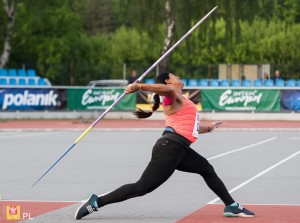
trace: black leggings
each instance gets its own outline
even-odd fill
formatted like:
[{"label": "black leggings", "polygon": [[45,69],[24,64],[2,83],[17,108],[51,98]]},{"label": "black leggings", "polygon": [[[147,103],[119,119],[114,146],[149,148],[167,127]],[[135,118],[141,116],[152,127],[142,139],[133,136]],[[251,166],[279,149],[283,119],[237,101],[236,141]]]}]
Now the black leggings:
[{"label": "black leggings", "polygon": [[173,140],[162,137],[156,143],[153,148],[151,160],[140,178],[136,183],[126,184],[111,192],[98,198],[97,202],[99,207],[109,204],[123,201],[133,197],[142,196],[156,189],[170,177],[174,172],[176,170],[193,173],[196,173],[202,176],[210,189],[227,205],[234,203],[234,201],[223,183],[214,170],[211,164],[203,157],[190,148],[186,148]]}]

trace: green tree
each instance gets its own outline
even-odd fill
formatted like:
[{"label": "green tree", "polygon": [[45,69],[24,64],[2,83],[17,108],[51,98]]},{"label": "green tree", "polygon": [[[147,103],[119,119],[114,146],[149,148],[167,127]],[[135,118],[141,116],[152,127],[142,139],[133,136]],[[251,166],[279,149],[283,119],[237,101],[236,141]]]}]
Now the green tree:
[{"label": "green tree", "polygon": [[4,32],[4,29],[3,32],[5,35],[3,39],[3,48],[2,53],[0,59],[0,68],[2,68],[6,65],[9,60],[11,51],[12,49],[12,45],[11,40],[12,42],[13,31],[18,5],[18,0],[2,0],[3,4],[2,7],[5,11],[6,17],[1,19],[1,21],[5,21],[5,25],[3,23],[2,27],[4,28],[4,26],[6,27]]},{"label": "green tree", "polygon": [[[46,1],[20,0],[14,24],[9,60],[5,67],[24,68],[36,68],[39,75],[48,77],[54,85],[73,83],[77,85],[85,85],[90,79],[123,78],[122,66],[124,62],[130,67],[137,69],[139,73],[144,71],[158,59],[162,53],[167,32],[165,3],[169,1],[172,11],[172,16],[175,23],[174,32],[169,39],[170,47],[180,38],[213,7],[219,5],[218,9],[197,29],[168,56],[168,70],[177,72],[187,77],[204,77],[212,70],[216,75],[215,66],[220,63],[270,63],[279,66],[281,70],[286,69],[286,74],[292,75],[297,72],[299,57],[298,48],[300,13],[300,1],[288,0],[183,0],[57,0]],[[8,20],[3,5],[0,3],[0,29],[3,33],[7,33],[6,29]],[[0,36],[0,40],[4,47],[5,36]],[[18,0],[6,0],[11,3]]]},{"label": "green tree", "polygon": [[[78,14],[71,10],[70,4],[72,4],[72,0],[33,1],[34,0],[28,0],[21,3],[19,13],[17,16],[17,22],[16,27],[18,30],[13,40],[14,46],[12,54],[17,59],[10,64],[19,66],[24,63],[26,67],[29,67],[37,68],[38,72],[41,76],[44,76],[57,83],[63,79],[64,74],[61,69],[62,64],[72,62],[72,49],[74,42],[78,42],[81,34],[81,28]],[[19,53],[23,51],[23,55]]]}]

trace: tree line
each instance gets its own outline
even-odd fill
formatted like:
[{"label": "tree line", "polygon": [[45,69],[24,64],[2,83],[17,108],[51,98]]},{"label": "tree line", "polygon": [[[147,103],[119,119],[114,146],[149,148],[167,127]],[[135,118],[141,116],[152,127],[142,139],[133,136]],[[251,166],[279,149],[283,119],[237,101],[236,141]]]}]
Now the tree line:
[{"label": "tree line", "polygon": [[[46,1],[24,0],[2,0],[0,7],[0,28],[2,32],[0,39],[1,67],[8,68],[34,68],[42,76],[46,77],[55,85],[86,85],[89,80],[115,78],[123,78],[123,63],[127,65],[128,70],[135,69],[141,74],[158,59],[164,51],[179,39],[195,24],[217,4],[218,9],[197,29],[169,56],[164,68],[186,77],[205,78],[217,75],[217,64],[271,64],[273,70],[279,69],[286,78],[300,78],[300,67],[298,63],[300,59],[300,1],[290,0],[142,0],[56,0]],[[169,9],[165,6],[169,3]],[[171,32],[167,32],[169,27]]]}]

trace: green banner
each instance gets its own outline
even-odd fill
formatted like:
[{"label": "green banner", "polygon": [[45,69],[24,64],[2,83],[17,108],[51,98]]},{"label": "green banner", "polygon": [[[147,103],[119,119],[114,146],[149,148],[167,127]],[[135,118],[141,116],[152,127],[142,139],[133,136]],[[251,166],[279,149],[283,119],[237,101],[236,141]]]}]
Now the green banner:
[{"label": "green banner", "polygon": [[[67,89],[67,106],[69,110],[105,110],[114,103],[113,102],[123,94],[124,90],[123,88],[107,88],[99,89],[95,88],[85,89],[80,88],[76,89]],[[121,101],[115,105],[114,110],[135,110],[136,100],[136,94],[129,94],[125,95]]]},{"label": "green banner", "polygon": [[226,89],[228,90],[220,89],[201,89],[202,102],[202,106],[203,110],[233,111],[280,111],[280,90],[266,89]]}]

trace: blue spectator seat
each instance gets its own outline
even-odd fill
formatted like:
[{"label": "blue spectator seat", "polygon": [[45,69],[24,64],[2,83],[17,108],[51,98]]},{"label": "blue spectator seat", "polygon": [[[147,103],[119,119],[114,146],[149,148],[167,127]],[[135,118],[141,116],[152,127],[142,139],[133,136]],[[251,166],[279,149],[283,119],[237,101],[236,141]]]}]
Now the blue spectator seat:
[{"label": "blue spectator seat", "polygon": [[9,79],[9,85],[17,85],[17,79],[12,77],[10,78]]},{"label": "blue spectator seat", "polygon": [[36,73],[37,72],[33,69],[28,69],[27,71],[27,75],[31,77],[33,77],[37,76]]},{"label": "blue spectator seat", "polygon": [[196,79],[189,79],[188,81],[188,85],[186,86],[198,86],[198,80]]},{"label": "blue spectator seat", "polygon": [[278,87],[284,87],[285,85],[285,81],[282,79],[277,79],[275,83],[275,86]]},{"label": "blue spectator seat", "polygon": [[204,79],[200,79],[199,82],[199,86],[203,86],[204,87],[208,86],[208,80]]},{"label": "blue spectator seat", "polygon": [[27,82],[25,78],[19,78],[19,83],[17,84],[22,85],[27,85]]},{"label": "blue spectator seat", "polygon": [[36,79],[34,78],[29,78],[28,81],[28,85],[36,85],[37,83],[36,84]]},{"label": "blue spectator seat", "polygon": [[296,80],[292,79],[288,79],[286,82],[286,86],[289,87],[296,87]]},{"label": "blue spectator seat", "polygon": [[230,85],[230,81],[226,79],[225,80],[221,80],[221,86],[224,87],[229,87]]},{"label": "blue spectator seat", "polygon": [[245,79],[246,80],[242,80],[242,86],[245,87],[251,87],[252,85],[251,80]]},{"label": "blue spectator seat", "polygon": [[297,81],[297,86],[300,87],[300,79],[298,80]]},{"label": "blue spectator seat", "polygon": [[41,86],[47,86],[48,84],[45,78],[39,78],[38,81],[38,85]]},{"label": "blue spectator seat", "polygon": [[254,80],[254,87],[262,87],[262,80],[261,79],[258,79]]},{"label": "blue spectator seat", "polygon": [[231,86],[234,87],[240,87],[241,85],[241,84],[240,80],[232,80],[231,82]]},{"label": "blue spectator seat", "polygon": [[26,71],[27,70],[22,69],[18,69],[18,74],[17,72],[18,76],[22,77],[21,76],[23,77],[27,76]]},{"label": "blue spectator seat", "polygon": [[211,79],[209,83],[209,86],[214,87],[218,87],[219,85],[219,81],[216,79]]},{"label": "blue spectator seat", "polygon": [[9,76],[7,74],[7,70],[5,69],[0,69],[0,76]]},{"label": "blue spectator seat", "polygon": [[7,79],[5,78],[0,78],[0,85],[7,85]]},{"label": "blue spectator seat", "polygon": [[156,81],[152,78],[147,78],[146,80],[145,78],[145,83],[148,84],[154,84],[155,82]]},{"label": "blue spectator seat", "polygon": [[8,72],[8,76],[17,76],[17,70],[15,69],[9,69]]},{"label": "blue spectator seat", "polygon": [[267,80],[264,81],[264,86],[267,87],[273,87],[274,85],[274,81],[271,79]]}]

